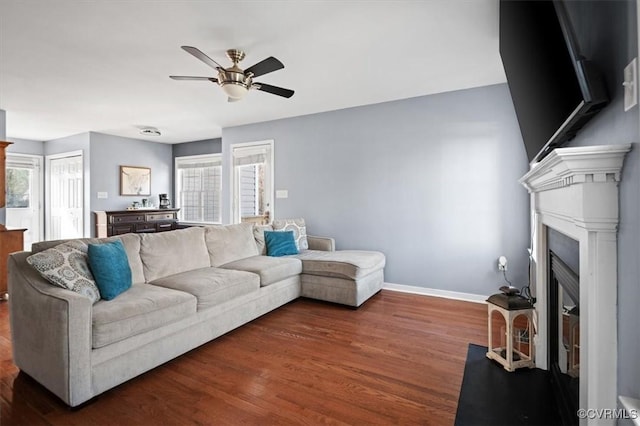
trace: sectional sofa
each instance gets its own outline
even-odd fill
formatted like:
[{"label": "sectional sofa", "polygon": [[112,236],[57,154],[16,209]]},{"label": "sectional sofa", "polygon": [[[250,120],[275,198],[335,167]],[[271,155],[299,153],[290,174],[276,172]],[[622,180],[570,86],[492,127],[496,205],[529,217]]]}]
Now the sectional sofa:
[{"label": "sectional sofa", "polygon": [[301,296],[357,307],[383,287],[385,258],[382,253],[370,251],[335,251],[332,238],[307,237],[309,249],[292,256],[274,257],[265,255],[264,228],[249,224],[197,227],[154,234],[130,234],[104,239],[83,239],[83,243],[97,243],[119,239],[124,247],[134,285],[112,300],[100,300],[94,303],[86,296],[51,284],[26,261],[32,254],[59,247],[62,241],[34,243],[31,252],[13,253],[9,259],[10,317],[14,363],[22,370],[71,406],[77,406],[116,386],[242,325]]}]

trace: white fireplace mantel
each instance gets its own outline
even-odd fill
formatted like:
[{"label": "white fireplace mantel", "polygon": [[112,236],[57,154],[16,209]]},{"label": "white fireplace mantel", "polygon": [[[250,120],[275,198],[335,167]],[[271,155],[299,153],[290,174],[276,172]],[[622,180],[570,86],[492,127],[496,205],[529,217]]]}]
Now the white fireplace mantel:
[{"label": "white fireplace mantel", "polygon": [[[537,333],[534,341],[536,353],[536,366],[548,370],[548,324],[547,317],[548,295],[548,261],[547,226],[579,241],[580,283],[580,394],[579,407],[587,409],[615,409],[617,388],[617,253],[618,189],[624,157],[631,148],[631,144],[566,148],[558,148],[534,166],[520,180],[531,195],[532,256],[535,267],[531,273],[532,287],[536,297]],[[591,420],[582,419],[583,424],[594,422],[602,425],[603,419]]]}]

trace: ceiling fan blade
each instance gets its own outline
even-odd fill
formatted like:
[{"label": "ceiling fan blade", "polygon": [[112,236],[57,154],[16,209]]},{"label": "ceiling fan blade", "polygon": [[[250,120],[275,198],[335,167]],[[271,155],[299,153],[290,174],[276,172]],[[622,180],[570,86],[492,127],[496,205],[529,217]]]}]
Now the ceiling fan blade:
[{"label": "ceiling fan blade", "polygon": [[216,70],[219,68],[224,68],[219,64],[208,56],[198,49],[194,47],[190,46],[181,46],[181,48],[192,55]]},{"label": "ceiling fan blade", "polygon": [[184,76],[168,76],[172,79],[177,80],[202,81],[201,80],[205,81],[207,80],[212,82],[217,83],[218,80],[216,78],[208,77],[185,76]]},{"label": "ceiling fan blade", "polygon": [[274,57],[270,57],[250,67],[243,72],[247,75],[250,71],[253,75],[253,77],[258,77],[265,74],[284,68],[284,66],[279,60]]},{"label": "ceiling fan blade", "polygon": [[283,88],[262,83],[256,83],[256,89],[262,91],[266,92],[287,98],[293,97],[294,91],[292,90]]}]

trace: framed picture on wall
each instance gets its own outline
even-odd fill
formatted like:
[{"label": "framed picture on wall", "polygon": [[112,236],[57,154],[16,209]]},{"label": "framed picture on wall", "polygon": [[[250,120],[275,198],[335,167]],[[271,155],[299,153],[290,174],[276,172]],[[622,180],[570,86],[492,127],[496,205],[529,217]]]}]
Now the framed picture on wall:
[{"label": "framed picture on wall", "polygon": [[151,169],[146,167],[124,166],[120,166],[120,195],[127,196],[147,196],[151,195],[151,184],[150,186]]}]

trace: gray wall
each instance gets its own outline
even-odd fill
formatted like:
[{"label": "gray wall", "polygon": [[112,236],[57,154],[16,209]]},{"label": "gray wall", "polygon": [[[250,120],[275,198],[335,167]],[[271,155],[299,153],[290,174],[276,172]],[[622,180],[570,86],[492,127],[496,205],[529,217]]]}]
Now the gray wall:
[{"label": "gray wall", "polygon": [[7,148],[7,153],[15,153],[37,155],[44,156],[44,142],[24,139],[14,138],[7,138],[6,140],[14,143]]},{"label": "gray wall", "polygon": [[6,140],[6,111],[1,109],[0,110],[0,140]]},{"label": "gray wall", "polygon": [[[382,251],[387,255],[386,282],[486,295],[496,292],[503,280],[496,267],[499,255],[506,255],[510,260],[508,273],[515,286],[524,286],[528,272],[528,195],[516,180],[527,171],[528,164],[507,85],[485,87],[224,129],[222,135],[224,166],[228,172],[230,144],[274,139],[275,143],[275,188],[289,190],[289,198],[275,200],[276,218],[305,217],[309,234],[335,236],[338,249],[369,249]],[[230,186],[228,182],[223,185],[224,223],[230,220]]]},{"label": "gray wall", "polygon": [[[215,138],[213,139],[209,139],[197,141],[181,143],[172,145],[172,172],[173,180],[175,183],[175,158],[180,157],[198,155],[217,154],[222,152],[222,138]],[[172,203],[176,199],[175,188],[175,184],[170,191]]]},{"label": "gray wall", "polygon": [[[90,132],[91,158],[90,208],[92,212],[98,210],[115,210],[124,209],[134,201],[139,201],[143,198],[148,198],[154,205],[158,206],[158,193],[172,193],[172,145]],[[146,167],[151,168],[151,196],[120,196],[120,173],[118,167],[122,165]],[[108,192],[108,199],[97,199],[97,192]],[[95,235],[95,219],[92,214],[91,221],[92,231],[91,235]]]},{"label": "gray wall", "polygon": [[580,132],[571,144],[575,146],[621,144],[633,142],[633,150],[626,156],[620,188],[620,218],[618,248],[618,384],[619,394],[640,398],[640,370],[638,363],[640,356],[640,323],[638,319],[638,303],[640,299],[640,286],[638,282],[640,275],[640,263],[637,258],[640,251],[640,181],[639,110],[637,106],[625,113],[623,107],[623,70],[627,63],[638,55],[636,14],[636,1],[595,1],[591,2],[568,2],[568,11],[584,56],[596,62],[604,74],[612,103],[597,116]]},{"label": "gray wall", "polygon": [[186,156],[199,155],[222,153],[222,138],[216,138],[214,139],[209,139],[190,142],[180,143],[172,145],[172,150],[173,158]]}]

